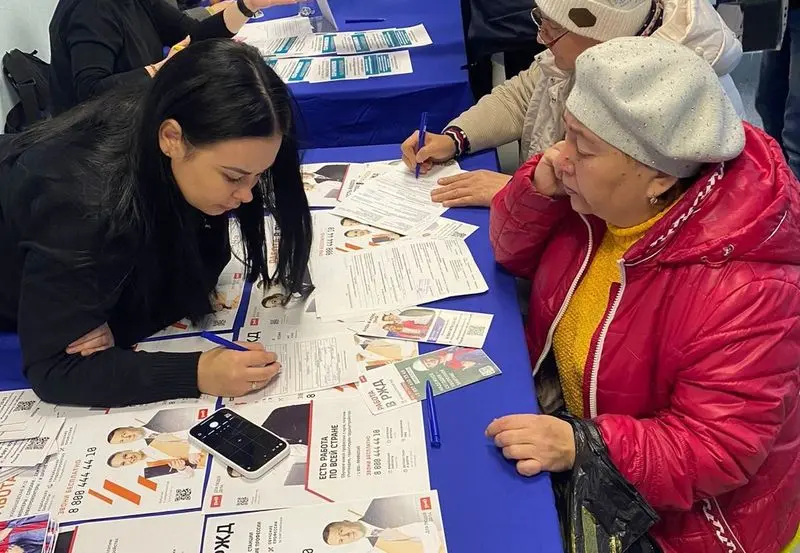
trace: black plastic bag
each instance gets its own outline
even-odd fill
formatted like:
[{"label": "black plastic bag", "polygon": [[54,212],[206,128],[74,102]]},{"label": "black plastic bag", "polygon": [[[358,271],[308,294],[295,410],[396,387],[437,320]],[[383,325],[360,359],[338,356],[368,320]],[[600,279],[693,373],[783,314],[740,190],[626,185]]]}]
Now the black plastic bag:
[{"label": "black plastic bag", "polygon": [[647,532],[659,519],[657,514],[637,491],[619,472],[611,461],[605,444],[595,424],[588,420],[578,419],[565,413],[558,416],[572,425],[575,434],[576,458],[573,471],[551,474],[561,523],[565,549],[568,553],[651,553],[660,551],[657,545],[648,537]]}]

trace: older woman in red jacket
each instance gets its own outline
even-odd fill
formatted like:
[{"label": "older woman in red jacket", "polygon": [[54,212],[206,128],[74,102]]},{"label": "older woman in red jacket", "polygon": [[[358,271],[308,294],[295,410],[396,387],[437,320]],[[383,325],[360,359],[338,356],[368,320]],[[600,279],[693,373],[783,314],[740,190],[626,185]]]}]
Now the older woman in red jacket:
[{"label": "older woman in red jacket", "polygon": [[[777,144],[759,130],[740,122],[708,65],[690,50],[654,39],[624,38],[594,47],[577,59],[575,85],[566,106],[566,140],[525,164],[493,201],[490,233],[497,261],[514,274],[532,279],[528,347],[537,373],[552,352],[567,408],[574,415],[591,419],[598,428],[614,465],[661,517],[650,533],[662,550],[671,553],[778,553],[793,540],[800,520],[800,192]],[[571,469],[576,458],[572,425],[552,416],[519,414],[496,419],[486,431],[523,475]]]}]

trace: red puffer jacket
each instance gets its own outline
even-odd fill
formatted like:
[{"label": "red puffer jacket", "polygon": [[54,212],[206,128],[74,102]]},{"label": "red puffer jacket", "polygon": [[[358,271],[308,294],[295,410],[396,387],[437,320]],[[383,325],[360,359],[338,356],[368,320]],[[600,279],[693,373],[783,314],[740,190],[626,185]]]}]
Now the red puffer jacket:
[{"label": "red puffer jacket", "polygon": [[[776,553],[791,540],[800,522],[800,260],[800,185],[790,172],[776,143],[759,130],[746,126],[746,150],[736,159],[707,172],[620,262],[621,284],[612,288],[604,320],[594,335],[584,375],[584,410],[598,423],[615,465],[662,517],[651,533],[666,553]],[[604,221],[572,212],[568,199],[550,199],[534,192],[531,183],[539,156],[525,164],[492,203],[490,234],[497,261],[514,274],[532,279],[528,345],[536,370],[551,348],[554,329],[606,230]]]}]

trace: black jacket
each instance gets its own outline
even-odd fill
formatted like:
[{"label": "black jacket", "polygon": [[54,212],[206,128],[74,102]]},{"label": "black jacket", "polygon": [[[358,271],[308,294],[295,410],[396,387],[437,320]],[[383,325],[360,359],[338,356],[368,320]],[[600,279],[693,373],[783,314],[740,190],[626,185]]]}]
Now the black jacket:
[{"label": "black jacket", "polygon": [[477,56],[488,55],[498,52],[526,49],[536,44],[536,36],[538,31],[531,17],[532,2],[528,0],[469,0],[469,20],[467,32],[468,43],[471,54]]},{"label": "black jacket", "polygon": [[150,78],[145,67],[164,59],[163,48],[177,43],[190,35],[195,42],[205,39],[232,36],[225,25],[222,12],[199,23],[162,0],[60,0],[50,24],[52,114],[57,115],[76,105],[117,86],[136,83]]},{"label": "black jacket", "polygon": [[[134,352],[130,349],[136,342],[187,315],[190,301],[182,291],[183,278],[199,279],[210,293],[230,256],[227,217],[206,217],[183,201],[180,214],[186,224],[182,235],[158,236],[158,240],[186,240],[189,232],[197,235],[203,262],[202,274],[185,275],[176,270],[165,272],[157,259],[142,256],[142,239],[134,229],[109,242],[108,218],[100,207],[114,197],[118,185],[113,176],[103,174],[103,169],[86,163],[87,153],[74,145],[56,152],[46,146],[33,146],[13,162],[0,163],[0,255],[4,262],[0,272],[0,327],[5,331],[17,331],[21,342],[25,375],[40,398],[50,402],[106,407],[198,396],[197,377],[198,353],[179,354]],[[107,321],[115,337],[117,347],[86,357],[65,354],[66,346]],[[146,308],[138,291],[134,259],[151,259],[151,268],[165,273],[157,290],[150,291]]]}]

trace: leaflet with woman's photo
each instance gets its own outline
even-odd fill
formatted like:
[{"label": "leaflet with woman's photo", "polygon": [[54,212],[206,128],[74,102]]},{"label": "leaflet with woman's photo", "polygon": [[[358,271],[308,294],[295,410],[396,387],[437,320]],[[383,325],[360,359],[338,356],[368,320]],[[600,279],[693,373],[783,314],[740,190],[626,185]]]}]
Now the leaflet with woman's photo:
[{"label": "leaflet with woman's photo", "polygon": [[52,456],[44,463],[0,484],[5,499],[0,504],[0,518],[18,517],[45,511],[52,513],[61,523],[157,513],[173,510],[199,508],[208,461],[207,454],[191,447],[188,441],[188,430],[211,412],[208,408],[183,407],[71,419],[66,422],[59,437],[62,453]]},{"label": "leaflet with woman's photo", "polygon": [[155,516],[109,521],[89,522],[61,529],[57,537],[54,553],[197,553],[201,546],[204,515],[195,512],[174,514],[166,513]]},{"label": "leaflet with woman's photo", "polygon": [[480,349],[453,346],[422,355],[414,359],[403,361],[376,369],[361,376],[359,382],[358,389],[373,414],[378,414],[418,402],[425,398],[427,382],[430,382],[435,396],[501,374],[499,367]]},{"label": "leaflet with woman's photo", "polygon": [[316,211],[312,213],[314,235],[312,245],[312,263],[315,258],[351,253],[391,243],[404,237],[399,234],[360,223],[352,219],[339,217],[327,211]]},{"label": "leaflet with woman's photo", "polygon": [[375,312],[366,317],[366,323],[350,324],[350,329],[363,336],[391,338],[448,345],[457,345],[475,348],[482,348],[493,319],[493,314],[478,313],[418,307],[399,310]]},{"label": "leaflet with woman's photo", "polygon": [[360,164],[340,163],[301,164],[301,172],[304,188],[310,207],[332,207],[338,204],[340,191],[345,183],[357,177],[362,171]]},{"label": "leaflet with woman's photo", "polygon": [[275,511],[266,511],[207,518],[202,553],[239,552],[264,553],[334,552],[345,553],[446,553],[447,549],[439,501],[435,490],[422,493],[406,493],[402,495],[376,497],[355,501],[345,501],[329,504]]},{"label": "leaflet with woman's photo", "polygon": [[47,513],[39,513],[9,520],[0,520],[0,550],[4,553],[53,553],[55,546],[55,540],[58,530],[58,523]]},{"label": "leaflet with woman's photo", "polygon": [[317,316],[327,321],[348,317],[353,318],[366,315],[375,311],[397,309],[455,296],[481,293],[487,291],[488,287],[466,244],[461,240],[420,239],[399,241],[382,247],[358,252],[345,256],[333,256],[316,259],[313,272],[326,278],[317,278],[316,303]]},{"label": "leaflet with woman's photo", "polygon": [[219,332],[233,331],[240,305],[246,276],[244,267],[240,261],[233,258],[220,275],[217,285],[210,298],[213,312],[196,323],[186,319],[176,322],[152,336],[152,338],[169,337],[197,333],[204,330]]},{"label": "leaflet with woman's photo", "polygon": [[412,490],[428,490],[429,486],[425,439],[421,411],[417,405],[397,411],[386,417],[372,417],[356,390],[347,388],[338,392],[326,391],[320,394],[307,394],[290,398],[273,398],[257,404],[233,406],[234,410],[251,421],[282,437],[289,443],[289,457],[257,481],[244,479],[235,470],[213,461],[203,506],[207,514],[290,507],[356,499],[378,494],[389,494]]}]

